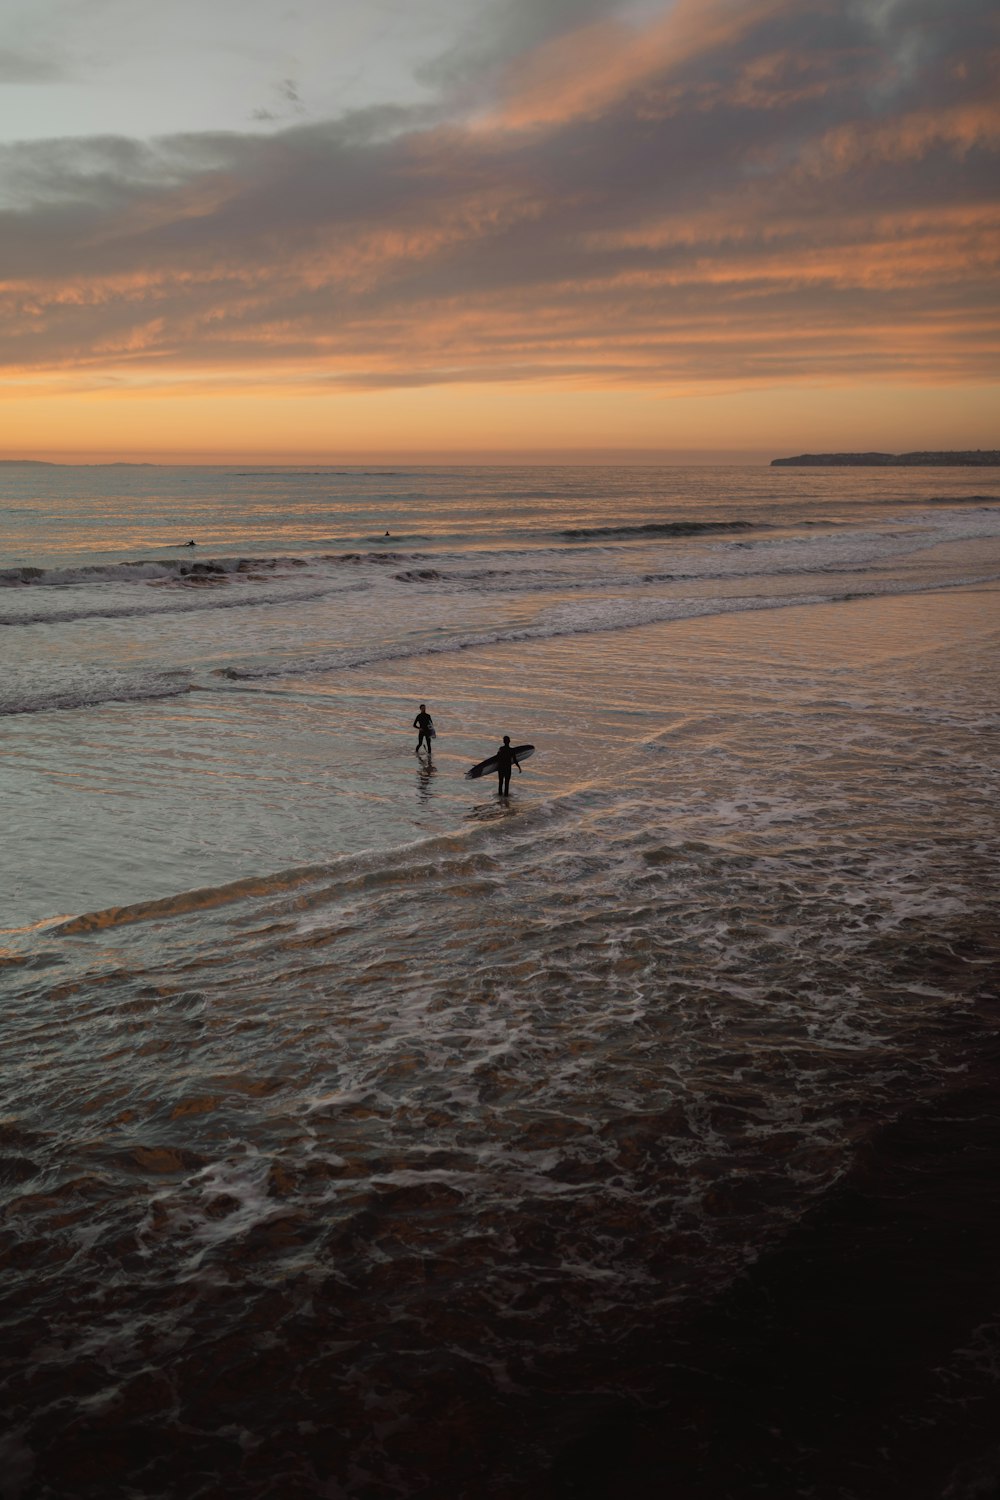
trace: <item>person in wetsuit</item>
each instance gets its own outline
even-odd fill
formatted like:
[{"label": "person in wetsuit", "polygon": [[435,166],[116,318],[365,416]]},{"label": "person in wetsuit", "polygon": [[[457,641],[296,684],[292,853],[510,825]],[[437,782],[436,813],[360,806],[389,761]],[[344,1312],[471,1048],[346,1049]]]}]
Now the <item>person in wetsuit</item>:
[{"label": "person in wetsuit", "polygon": [[503,742],[496,754],[496,759],[498,778],[498,796],[505,796],[509,794],[511,772],[512,766],[516,765],[520,773],[521,769],[510,743],[510,736],[504,735]]},{"label": "person in wetsuit", "polygon": [[414,753],[419,753],[422,745],[426,744],[429,757],[432,749],[431,742],[433,727],[432,717],[427,713],[425,704],[421,703],[419,707],[419,711],[413,722],[413,726],[418,728],[418,741]]}]

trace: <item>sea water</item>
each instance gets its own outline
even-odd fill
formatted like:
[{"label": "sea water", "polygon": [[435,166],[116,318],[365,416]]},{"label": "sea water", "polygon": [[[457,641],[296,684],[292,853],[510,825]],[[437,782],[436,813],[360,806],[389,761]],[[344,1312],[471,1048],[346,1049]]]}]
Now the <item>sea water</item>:
[{"label": "sea water", "polygon": [[[0,879],[0,1198],[7,1265],[4,1496],[566,1495],[565,1459],[604,1400],[656,1411],[679,1334],[823,1204],[900,1114],[976,1071],[995,1026],[1000,475],[996,470],[546,469],[234,469],[8,466],[0,469],[3,849]],[[505,799],[462,774],[506,735],[537,747]],[[432,758],[413,753],[421,701],[438,727]],[[888,1494],[872,1474],[855,1493]]]}]

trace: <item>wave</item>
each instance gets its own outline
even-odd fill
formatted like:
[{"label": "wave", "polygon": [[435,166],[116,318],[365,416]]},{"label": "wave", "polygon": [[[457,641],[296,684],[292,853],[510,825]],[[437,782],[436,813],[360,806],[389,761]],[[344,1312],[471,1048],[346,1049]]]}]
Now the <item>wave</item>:
[{"label": "wave", "polygon": [[385,565],[424,560],[428,557],[427,553],[390,551],[368,552],[352,552],[326,553],[320,555],[320,560],[340,564],[368,564]]},{"label": "wave", "polygon": [[156,582],[184,580],[191,583],[249,573],[306,567],[308,561],[300,557],[289,556],[273,558],[248,558],[244,557],[193,559],[142,559],[110,564],[81,565],[50,568],[28,566],[0,569],[0,587],[36,586],[57,587],[111,583]]},{"label": "wave", "polygon": [[[1000,574],[915,584],[911,581],[864,580],[855,569],[830,563],[809,572],[815,579],[815,589],[775,598],[756,595],[724,598],[637,598],[571,599],[546,610],[540,619],[527,624],[459,632],[447,637],[433,636],[343,647],[295,660],[282,659],[255,666],[232,665],[192,674],[189,670],[129,675],[115,672],[86,674],[78,680],[36,689],[9,679],[0,685],[0,716],[95,707],[105,703],[150,700],[176,696],[193,690],[220,691],[220,680],[250,683],[311,676],[366,667],[376,663],[421,658],[513,643],[604,633],[715,615],[741,613],[966,587],[1000,581]],[[852,581],[850,589],[833,582],[836,575],[848,574]],[[829,585],[822,584],[824,575],[831,576]]]},{"label": "wave", "polygon": [[[462,857],[475,848],[483,829],[465,826],[450,831],[422,836],[385,847],[373,847],[336,856],[325,863],[296,866],[265,874],[248,876],[216,885],[181,891],[172,895],[44,921],[46,935],[78,936],[151,920],[160,921],[250,900],[281,898],[304,887],[316,887],[318,901],[329,902],[332,885],[338,894],[360,890],[368,891],[379,884],[394,887],[412,878],[414,856],[422,857],[427,870],[439,870],[443,854]],[[307,895],[295,897],[298,909],[312,903]],[[11,950],[0,950],[13,964],[19,956]],[[8,936],[32,929],[2,929]],[[566,805],[570,798],[556,799]]]},{"label": "wave", "polygon": [[0,588],[95,586],[140,583],[153,585],[174,584],[197,588],[238,578],[253,581],[265,572],[276,577],[321,563],[354,565],[371,563],[384,566],[424,560],[426,554],[411,551],[379,550],[313,553],[306,556],[292,554],[273,557],[252,557],[240,556],[198,559],[153,559],[104,564],[51,567],[22,566],[0,569]]},{"label": "wave", "polygon": [[648,625],[725,614],[748,613],[902,594],[914,594],[957,588],[1000,580],[1000,575],[991,579],[971,578],[914,585],[910,582],[864,584],[860,581],[850,589],[835,589],[777,597],[630,600],[618,598],[598,603],[587,602],[567,604],[534,624],[494,630],[470,632],[442,640],[407,641],[376,647],[344,648],[324,655],[251,668],[229,667],[217,669],[216,675],[232,681],[264,681],[279,678],[313,675],[368,666],[374,663],[455,653],[502,644],[620,631]]},{"label": "wave", "polygon": [[166,604],[101,605],[60,610],[38,611],[19,614],[0,614],[0,628],[41,624],[62,624],[88,620],[149,618],[203,613],[211,610],[268,607],[293,602],[297,604],[337,595],[362,591],[367,587],[363,582],[331,585],[324,588],[283,594],[272,591],[235,596],[199,595],[193,599],[177,598]]},{"label": "wave", "polygon": [[110,703],[142,702],[180,696],[192,691],[194,685],[187,673],[175,672],[140,676],[130,679],[118,676],[111,682],[106,679],[86,680],[62,687],[34,690],[7,683],[0,690],[0,717],[97,707]]},{"label": "wave", "polygon": [[744,521],[710,522],[676,521],[618,526],[572,528],[553,533],[558,537],[568,540],[624,540],[660,536],[677,536],[706,535],[772,529],[761,524]]},{"label": "wave", "polygon": [[589,592],[606,589],[620,590],[632,583],[654,582],[674,578],[728,576],[701,573],[649,575],[627,575],[620,573],[589,573],[576,578],[556,569],[523,568],[441,571],[436,568],[405,569],[392,575],[394,582],[424,586],[441,585],[429,591],[436,593],[459,593],[468,591],[471,585],[478,593],[536,593],[556,590],[560,593]]},{"label": "wave", "polygon": [[950,496],[931,496],[913,503],[918,504],[953,505],[968,505],[987,506],[993,508],[1000,506],[1000,498],[996,495],[974,495]]},{"label": "wave", "polygon": [[[552,568],[487,568],[440,571],[436,567],[405,569],[392,575],[394,581],[406,583],[424,583],[438,581],[461,588],[471,584],[481,588],[494,586],[505,591],[527,591],[557,587],[561,590],[601,587],[603,581],[592,576],[572,578]],[[622,580],[617,577],[610,577],[605,581],[608,586],[620,585]]]},{"label": "wave", "polygon": [[64,935],[80,935],[104,930],[146,920],[163,920],[236,902],[251,897],[278,895],[328,874],[328,867],[314,865],[269,876],[249,877],[219,886],[201,888],[172,896],[82,914],[59,923],[48,930]]}]

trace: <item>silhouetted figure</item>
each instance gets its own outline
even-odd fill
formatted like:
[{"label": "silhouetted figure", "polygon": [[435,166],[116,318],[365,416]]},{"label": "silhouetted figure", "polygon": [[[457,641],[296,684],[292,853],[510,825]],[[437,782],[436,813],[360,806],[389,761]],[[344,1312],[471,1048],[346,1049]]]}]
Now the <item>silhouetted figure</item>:
[{"label": "silhouetted figure", "polygon": [[425,704],[421,703],[419,707],[419,711],[413,722],[413,726],[418,728],[418,740],[414,753],[419,753],[422,745],[426,744],[427,752],[430,757],[432,747],[431,742],[435,732],[431,716],[427,713]]},{"label": "silhouetted figure", "polygon": [[505,796],[509,794],[509,790],[512,766],[516,765],[520,773],[521,767],[510,744],[510,736],[504,735],[503,742],[496,754],[496,758],[498,778],[498,796]]},{"label": "silhouetted figure", "polygon": [[192,547],[196,546],[196,542],[192,539],[185,544],[188,547]]}]

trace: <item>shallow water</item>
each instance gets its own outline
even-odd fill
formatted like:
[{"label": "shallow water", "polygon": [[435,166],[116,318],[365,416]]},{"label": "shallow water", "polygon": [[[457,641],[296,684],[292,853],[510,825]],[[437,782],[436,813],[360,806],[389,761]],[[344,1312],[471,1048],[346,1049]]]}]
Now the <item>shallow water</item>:
[{"label": "shallow water", "polygon": [[[612,700],[628,699],[654,733],[659,702],[629,685],[632,633],[648,625],[864,597],[908,596],[1000,578],[1000,486],[994,471],[548,470],[439,470],[389,476],[349,473],[244,474],[223,470],[9,468],[0,477],[6,491],[6,550],[0,561],[0,624],[7,649],[0,691],[3,773],[9,808],[0,926],[153,898],[368,849],[387,849],[460,826],[467,809],[457,771],[488,753],[508,729],[518,742],[556,733],[559,754],[537,759],[531,777],[552,790],[571,788],[578,773],[575,747],[593,724],[617,737],[592,706],[606,696],[605,654],[616,676]],[[415,782],[404,749],[417,703],[429,696],[438,722],[437,773]],[[138,555],[133,549],[164,533],[169,515],[184,534],[212,527],[237,553],[176,546]],[[529,642],[561,641],[542,693],[520,680]],[[387,516],[406,536],[382,545],[376,526]]]},{"label": "shallow water", "polygon": [[[925,490],[904,518],[885,495],[846,531],[742,539],[670,534],[549,558],[544,588],[524,588],[519,539],[473,583],[467,543],[420,562],[439,577],[398,581],[399,560],[324,563],[313,599],[292,564],[280,603],[242,609],[195,606],[181,581],[13,584],[11,608],[78,615],[31,625],[29,687],[71,694],[112,670],[129,685],[177,670],[184,691],[12,713],[4,720],[14,878],[3,956],[5,1062],[0,1103],[9,1429],[3,1448],[7,1495],[556,1496],[560,1458],[605,1399],[655,1408],[680,1333],[828,1197],[890,1121],[976,1072],[995,1034],[997,636],[996,513],[984,503],[928,510]],[[539,746],[505,802],[461,773],[504,733]],[[438,722],[433,768],[413,753],[409,721],[423,698]],[[275,586],[228,573],[220,591]],[[165,591],[184,608],[149,615]]]}]

